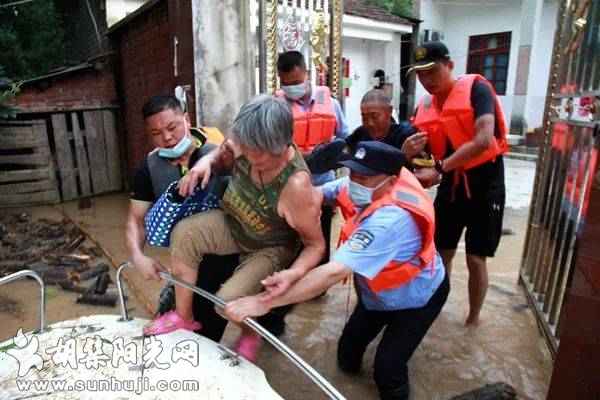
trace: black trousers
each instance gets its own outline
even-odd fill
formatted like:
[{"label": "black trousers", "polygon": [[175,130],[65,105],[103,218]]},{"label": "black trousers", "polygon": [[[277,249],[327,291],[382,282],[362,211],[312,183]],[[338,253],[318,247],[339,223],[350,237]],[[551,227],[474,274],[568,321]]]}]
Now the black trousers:
[{"label": "black trousers", "polygon": [[[234,255],[221,256],[213,255],[205,255],[199,266],[198,270],[196,286],[213,294],[217,292],[223,283],[229,279],[232,275],[239,262],[239,255]],[[214,304],[200,295],[194,294],[193,299],[193,311],[194,319],[202,323],[202,328],[198,333],[216,342],[220,341],[227,325],[228,321],[220,316],[215,310]]]},{"label": "black trousers", "polygon": [[426,305],[420,308],[392,311],[376,311],[368,310],[359,302],[344,329],[338,344],[338,364],[341,369],[347,372],[354,373],[359,372],[365,351],[370,342],[384,329],[383,337],[376,350],[374,369],[374,377],[380,396],[381,400],[403,400],[408,399],[409,393],[408,370],[407,363],[441,310],[447,299],[450,287],[447,275],[442,283]]},{"label": "black trousers", "polygon": [[322,265],[330,261],[329,260],[331,249],[331,231],[332,219],[334,214],[334,210],[331,206],[323,205],[321,211],[321,215],[320,219],[322,231],[325,241],[326,247],[326,251],[319,265]]},{"label": "black trousers", "polygon": [[[196,286],[211,293],[216,293],[224,282],[230,278],[239,264],[239,255],[233,255],[222,256],[214,255],[205,255],[198,269]],[[201,296],[194,294],[193,299],[193,311],[194,319],[202,323],[202,328],[198,333],[216,342],[220,341],[227,325],[228,321],[220,316],[216,311],[213,303]],[[283,329],[285,315],[291,310],[292,306],[285,306],[274,309],[266,315],[258,318],[257,321],[273,334],[277,335],[281,333]]]}]

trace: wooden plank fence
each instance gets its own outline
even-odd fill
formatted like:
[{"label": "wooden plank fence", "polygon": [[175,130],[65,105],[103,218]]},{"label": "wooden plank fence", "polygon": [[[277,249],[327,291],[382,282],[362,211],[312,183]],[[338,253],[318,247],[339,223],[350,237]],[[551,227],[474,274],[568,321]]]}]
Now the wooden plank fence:
[{"label": "wooden plank fence", "polygon": [[0,123],[0,207],[21,205],[54,203],[121,190],[122,184],[120,156],[114,111],[109,109],[96,109],[98,110],[68,111],[47,115],[47,120],[4,122]]},{"label": "wooden plank fence", "polygon": [[62,200],[69,200],[122,189],[119,147],[114,114],[112,110],[100,110],[76,111],[61,113],[55,113],[51,117],[55,148],[55,154],[61,186]]},{"label": "wooden plank fence", "polygon": [[41,120],[22,122],[1,122],[0,127],[0,207],[37,204],[58,203],[60,199],[54,166],[51,155],[46,128],[46,122]]}]

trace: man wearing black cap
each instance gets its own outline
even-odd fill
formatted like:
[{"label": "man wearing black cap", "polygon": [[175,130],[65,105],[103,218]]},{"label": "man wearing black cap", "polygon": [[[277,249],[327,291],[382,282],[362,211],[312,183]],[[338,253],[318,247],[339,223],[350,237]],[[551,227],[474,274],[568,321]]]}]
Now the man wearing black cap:
[{"label": "man wearing black cap", "polygon": [[433,237],[435,228],[433,206],[428,196],[412,173],[405,168],[406,160],[401,151],[380,141],[359,142],[353,155],[340,163],[351,170],[350,176],[328,183],[321,187],[325,202],[338,204],[347,218],[341,234],[342,243],[329,262],[308,272],[304,277],[292,284],[286,292],[275,297],[271,293],[274,288],[289,285],[285,275],[275,274],[262,281],[267,291],[255,296],[242,298],[229,303],[224,312],[231,319],[238,322],[248,317],[263,315],[274,307],[308,300],[352,274],[355,278],[358,303],[343,331],[338,346],[338,365],[344,372],[355,373],[360,370],[363,356],[368,344],[384,329],[375,357],[374,376],[381,398],[386,400],[409,399],[409,387],[407,363],[441,310],[449,293],[449,283],[441,259],[435,249]]},{"label": "man wearing black cap", "polygon": [[408,71],[416,71],[420,82],[429,93],[419,103],[413,123],[421,131],[427,132],[428,146],[435,160],[435,168],[425,168],[416,172],[417,177],[426,185],[436,183],[441,175],[441,182],[435,202],[436,233],[435,241],[449,274],[459,240],[465,227],[466,258],[469,275],[469,299],[470,307],[466,325],[477,325],[488,286],[486,258],[494,255],[500,240],[505,199],[504,170],[502,154],[507,151],[507,128],[501,105],[490,82],[480,75],[469,74],[454,78],[452,72],[454,64],[445,45],[440,42],[428,42],[417,48],[415,53],[416,63]]}]

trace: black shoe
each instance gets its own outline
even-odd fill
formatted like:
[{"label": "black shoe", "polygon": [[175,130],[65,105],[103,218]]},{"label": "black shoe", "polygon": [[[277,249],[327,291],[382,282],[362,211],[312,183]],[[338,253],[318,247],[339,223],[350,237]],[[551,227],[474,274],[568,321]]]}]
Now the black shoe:
[{"label": "black shoe", "polygon": [[379,390],[380,398],[382,400],[408,400],[410,396],[410,388],[408,384],[406,384],[394,389]]}]

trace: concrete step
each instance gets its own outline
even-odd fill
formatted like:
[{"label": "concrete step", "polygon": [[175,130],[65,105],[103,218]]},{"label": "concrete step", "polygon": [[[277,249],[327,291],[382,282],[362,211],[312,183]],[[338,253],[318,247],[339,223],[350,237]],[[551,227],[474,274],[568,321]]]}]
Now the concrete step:
[{"label": "concrete step", "polygon": [[530,154],[515,152],[511,151],[503,155],[506,158],[527,161],[537,162],[538,156],[537,154]]},{"label": "concrete step", "polygon": [[507,141],[510,146],[512,146],[521,145],[523,142],[524,144],[524,138],[522,135],[518,135],[508,134],[507,137]]},{"label": "concrete step", "polygon": [[539,152],[539,147],[530,146],[518,145],[511,145],[510,147],[510,151],[515,153],[528,154],[532,154],[537,155]]}]

